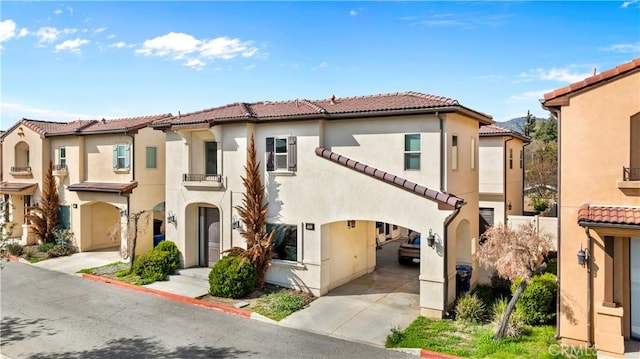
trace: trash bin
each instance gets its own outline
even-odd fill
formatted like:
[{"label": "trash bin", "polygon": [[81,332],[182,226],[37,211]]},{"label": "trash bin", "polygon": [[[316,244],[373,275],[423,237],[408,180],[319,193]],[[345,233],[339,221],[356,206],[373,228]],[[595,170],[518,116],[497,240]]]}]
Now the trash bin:
[{"label": "trash bin", "polygon": [[165,240],[165,234],[157,234],[159,235],[154,235],[153,237],[154,249],[160,242]]},{"label": "trash bin", "polygon": [[473,268],[469,265],[456,265],[456,295],[457,297],[464,293],[468,292],[470,289],[470,282],[472,274]]}]

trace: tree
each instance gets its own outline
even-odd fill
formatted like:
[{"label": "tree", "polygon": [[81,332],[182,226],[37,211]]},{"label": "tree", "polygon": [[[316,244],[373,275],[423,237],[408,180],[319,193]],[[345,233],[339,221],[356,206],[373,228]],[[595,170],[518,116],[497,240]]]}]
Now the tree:
[{"label": "tree", "polygon": [[26,216],[31,223],[33,231],[37,239],[45,243],[50,242],[54,242],[54,230],[58,224],[59,199],[56,181],[52,173],[52,163],[50,162],[43,180],[43,185],[40,203],[37,206],[29,207],[30,213]]},{"label": "tree", "polygon": [[545,143],[541,141],[535,140],[527,147],[528,153],[525,174],[525,181],[532,190],[536,198],[551,198],[550,190],[557,188],[557,170],[558,160],[557,143],[553,142]]},{"label": "tree", "polygon": [[526,288],[532,276],[542,272],[546,267],[545,259],[548,252],[552,250],[551,235],[537,231],[531,222],[520,226],[515,230],[501,224],[490,228],[482,235],[485,239],[479,250],[479,260],[485,267],[494,266],[500,277],[515,281],[518,277],[522,279],[505,311],[499,327],[494,335],[494,340],[500,340],[505,334],[509,319],[519,298]]},{"label": "tree", "polygon": [[272,242],[273,232],[266,233],[266,217],[268,205],[265,201],[265,188],[262,183],[260,175],[260,162],[256,160],[256,153],[253,133],[247,147],[247,164],[244,166],[246,175],[242,179],[245,190],[243,196],[242,205],[235,207],[245,228],[239,232],[246,242],[246,249],[234,248],[231,252],[235,252],[248,259],[255,269],[257,276],[256,284],[260,288],[264,288],[264,279],[272,257]]},{"label": "tree", "polygon": [[522,133],[526,136],[531,136],[531,134],[535,131],[536,127],[536,118],[529,112],[531,111],[527,111],[527,114],[525,118],[525,122],[523,123],[521,127]]},{"label": "tree", "polygon": [[548,119],[542,122],[540,126],[533,135],[534,138],[543,142],[544,143],[557,142],[558,136],[558,122],[556,117],[552,114],[550,114]]},{"label": "tree", "polygon": [[[141,210],[128,216],[125,229],[126,245],[124,249],[121,245],[121,254],[124,259],[130,258],[129,271],[133,269],[134,262],[135,260],[138,235],[146,232],[146,228],[150,220],[152,212],[151,210]],[[113,242],[121,240],[122,236],[122,230],[123,230],[121,222],[116,222],[107,230],[107,235]]]}]

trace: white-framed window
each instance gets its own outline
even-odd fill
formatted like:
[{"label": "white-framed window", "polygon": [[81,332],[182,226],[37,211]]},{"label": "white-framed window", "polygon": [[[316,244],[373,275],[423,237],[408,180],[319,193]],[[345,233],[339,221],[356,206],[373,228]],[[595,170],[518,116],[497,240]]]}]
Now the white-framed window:
[{"label": "white-framed window", "polygon": [[118,144],[113,146],[113,170],[130,170],[130,144]]},{"label": "white-framed window", "polygon": [[453,134],[452,138],[451,163],[451,169],[453,170],[457,170],[458,168],[458,136]]},{"label": "white-framed window", "polygon": [[421,138],[420,134],[405,134],[404,141],[404,170],[420,170],[421,146]]},{"label": "white-framed window", "polygon": [[297,261],[297,246],[298,248],[297,239],[297,225],[281,224],[268,224],[266,226],[267,233],[274,232],[272,239],[272,258],[275,259],[291,261]]},{"label": "white-framed window", "polygon": [[58,153],[59,155],[59,163],[58,163],[61,168],[66,168],[66,162],[67,158],[66,153],[66,147],[59,147]]},{"label": "white-framed window", "polygon": [[294,136],[289,136],[287,137],[270,137],[266,138],[267,171],[286,171],[295,172],[297,169],[297,138]]}]

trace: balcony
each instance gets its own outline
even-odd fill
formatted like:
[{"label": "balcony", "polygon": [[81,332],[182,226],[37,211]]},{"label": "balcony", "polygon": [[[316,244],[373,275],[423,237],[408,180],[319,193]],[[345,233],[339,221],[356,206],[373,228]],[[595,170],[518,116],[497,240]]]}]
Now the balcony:
[{"label": "balcony", "polygon": [[31,176],[32,176],[32,170],[30,166],[22,166],[24,167],[16,166],[12,166],[10,170],[10,174],[14,176],[26,177]]},{"label": "balcony", "polygon": [[618,181],[617,184],[618,188],[622,190],[633,190],[635,194],[636,192],[640,193],[640,168],[627,167],[623,167],[623,174],[622,181]]},{"label": "balcony", "polygon": [[52,174],[55,176],[62,178],[66,177],[68,174],[68,170],[66,164],[61,164],[57,165],[53,165],[52,170]]},{"label": "balcony", "polygon": [[217,174],[213,175],[209,174],[183,174],[183,186],[189,189],[198,190],[215,190],[223,188],[223,179],[222,175]]}]

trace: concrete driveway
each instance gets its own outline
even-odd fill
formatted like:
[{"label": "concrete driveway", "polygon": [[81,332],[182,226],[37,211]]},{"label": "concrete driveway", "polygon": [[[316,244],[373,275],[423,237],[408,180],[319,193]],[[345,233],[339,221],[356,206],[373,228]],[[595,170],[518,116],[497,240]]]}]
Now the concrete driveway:
[{"label": "concrete driveway", "polygon": [[420,315],[419,298],[419,265],[411,266],[400,266],[397,261],[397,251],[400,241],[384,244],[377,254],[377,266],[374,272],[363,276],[331,291],[327,295],[316,299],[305,309],[295,313],[281,321],[281,325],[348,340],[379,346],[383,346],[393,327],[403,329]]},{"label": "concrete driveway", "polygon": [[117,262],[122,260],[119,251],[119,247],[88,252],[76,253],[69,256],[58,257],[39,262],[33,264],[34,266],[50,270],[71,274],[76,274],[79,270],[84,269],[101,266],[112,263]]}]

